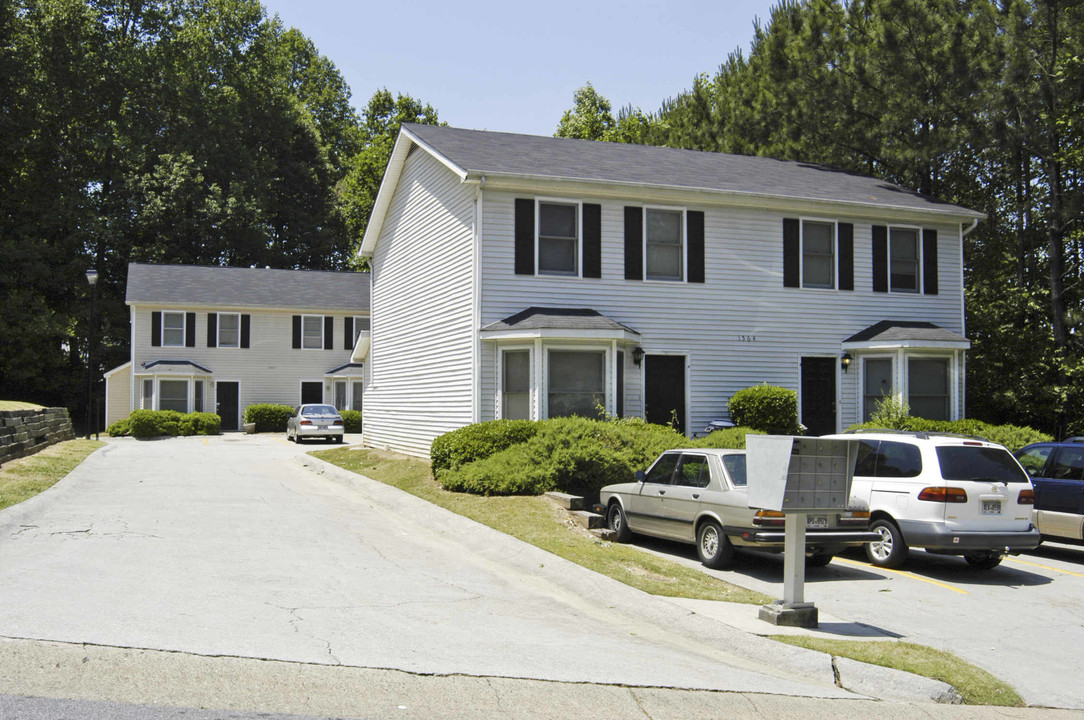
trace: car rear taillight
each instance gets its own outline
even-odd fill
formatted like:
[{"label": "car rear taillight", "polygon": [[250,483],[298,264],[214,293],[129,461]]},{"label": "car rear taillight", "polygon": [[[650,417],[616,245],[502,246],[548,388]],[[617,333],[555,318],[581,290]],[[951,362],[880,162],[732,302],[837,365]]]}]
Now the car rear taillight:
[{"label": "car rear taillight", "polygon": [[1034,489],[1028,488],[1020,491],[1018,498],[1018,504],[1034,505],[1035,501]]},{"label": "car rear taillight", "polygon": [[783,526],[785,523],[785,516],[783,512],[768,510],[758,510],[753,519],[753,525],[758,527],[777,526]]},{"label": "car rear taillight", "polygon": [[343,421],[341,420],[336,420],[333,422],[333,426],[343,426]]},{"label": "car rear taillight", "polygon": [[967,494],[962,488],[948,487],[926,487],[918,495],[919,500],[935,502],[954,503],[967,503]]},{"label": "car rear taillight", "polygon": [[312,426],[313,422],[309,420],[304,419],[299,422],[299,425],[306,426]]}]

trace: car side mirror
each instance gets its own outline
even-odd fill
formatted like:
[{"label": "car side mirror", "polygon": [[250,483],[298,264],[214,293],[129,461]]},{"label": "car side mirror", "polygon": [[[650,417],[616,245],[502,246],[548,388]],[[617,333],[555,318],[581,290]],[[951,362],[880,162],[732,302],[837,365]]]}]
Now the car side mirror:
[{"label": "car side mirror", "polygon": [[635,479],[640,482],[644,482],[646,478],[645,472],[637,470],[634,475]]}]

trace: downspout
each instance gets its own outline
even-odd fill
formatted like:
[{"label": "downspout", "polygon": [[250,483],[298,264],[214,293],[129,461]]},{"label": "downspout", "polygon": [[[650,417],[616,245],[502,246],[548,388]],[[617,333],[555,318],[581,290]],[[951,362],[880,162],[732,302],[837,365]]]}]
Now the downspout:
[{"label": "downspout", "polygon": [[480,422],[481,390],[481,340],[480,336],[481,320],[481,252],[483,216],[483,191],[487,178],[483,175],[476,182],[474,197],[474,223],[472,243],[472,362],[471,417],[473,423]]}]

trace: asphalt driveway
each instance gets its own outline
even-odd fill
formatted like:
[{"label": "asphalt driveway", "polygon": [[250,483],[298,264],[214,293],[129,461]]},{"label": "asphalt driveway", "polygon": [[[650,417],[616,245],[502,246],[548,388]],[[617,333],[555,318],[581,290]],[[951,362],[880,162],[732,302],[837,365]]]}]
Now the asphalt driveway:
[{"label": "asphalt driveway", "polygon": [[49,491],[0,514],[0,637],[43,640],[406,671],[423,674],[447,674],[829,697],[855,697],[833,685],[833,669],[825,656],[791,648],[711,622],[385,486],[367,481],[349,487],[301,467],[300,449],[276,436],[232,436],[143,442],[127,439],[113,441]]}]

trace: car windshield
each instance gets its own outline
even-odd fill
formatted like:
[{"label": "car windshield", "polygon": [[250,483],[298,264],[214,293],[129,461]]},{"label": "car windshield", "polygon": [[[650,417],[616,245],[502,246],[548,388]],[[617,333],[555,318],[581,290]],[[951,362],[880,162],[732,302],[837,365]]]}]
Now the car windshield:
[{"label": "car windshield", "polygon": [[338,411],[331,405],[310,405],[303,408],[301,414],[308,417],[333,417],[338,415]]},{"label": "car windshield", "polygon": [[945,480],[968,481],[980,481],[1014,483],[1028,482],[1028,477],[1008,451],[998,447],[958,446],[939,446],[936,450],[942,476]]},{"label": "car windshield", "polygon": [[722,456],[722,458],[734,486],[747,486],[746,463],[746,456],[742,454],[730,454]]}]

